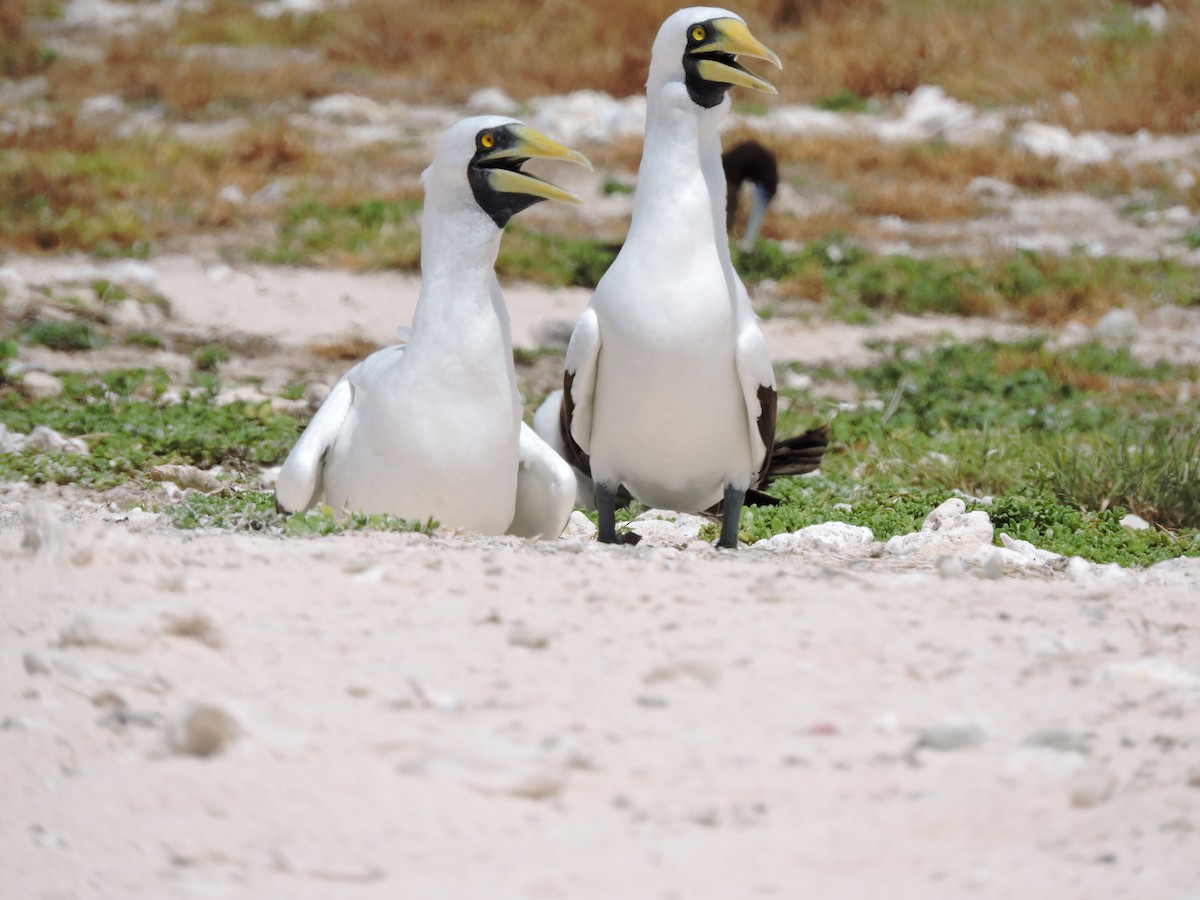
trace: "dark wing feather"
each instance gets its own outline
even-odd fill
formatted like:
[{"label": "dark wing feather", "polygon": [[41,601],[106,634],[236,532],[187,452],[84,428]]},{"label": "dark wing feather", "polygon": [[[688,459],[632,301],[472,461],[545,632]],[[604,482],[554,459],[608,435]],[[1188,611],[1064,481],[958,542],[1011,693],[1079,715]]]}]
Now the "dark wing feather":
[{"label": "dark wing feather", "polygon": [[573,373],[569,371],[564,371],[564,386],[562,402],[560,409],[560,431],[567,462],[591,478],[590,457],[575,441],[571,433],[571,427],[575,406],[572,395],[572,389],[574,377]]}]

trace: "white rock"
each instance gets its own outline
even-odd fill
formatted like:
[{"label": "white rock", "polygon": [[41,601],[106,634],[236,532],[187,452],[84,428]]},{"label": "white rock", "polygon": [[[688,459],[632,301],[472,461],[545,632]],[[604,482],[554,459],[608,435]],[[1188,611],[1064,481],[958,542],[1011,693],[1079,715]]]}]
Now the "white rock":
[{"label": "white rock", "polygon": [[1056,158],[1068,164],[1086,165],[1107,163],[1113,158],[1113,152],[1099,136],[1092,134],[1073,135],[1064,127],[1037,122],[1028,122],[1023,124],[1012,140],[1016,146],[1042,158]]},{"label": "white rock", "polygon": [[480,115],[493,115],[512,116],[518,111],[519,104],[499,88],[492,86],[475,91],[468,99],[466,103],[467,110],[473,114]]},{"label": "white rock", "polygon": [[884,548],[886,554],[894,556],[960,555],[965,551],[978,555],[982,550],[990,553],[994,532],[989,516],[982,510],[966,512],[964,502],[958,498],[950,498],[930,513],[923,524],[920,532],[895,536],[888,540]]},{"label": "white rock", "polygon": [[790,533],[781,533],[755,543],[754,548],[779,552],[800,552],[809,550],[830,551],[834,552],[873,544],[875,540],[872,530],[864,526],[857,526],[842,522],[831,521],[806,527]]},{"label": "white rock", "polygon": [[20,517],[24,532],[22,547],[30,550],[37,554],[45,552],[63,541],[67,527],[61,520],[59,510],[48,502],[38,499],[27,503],[21,508]]},{"label": "white rock", "polygon": [[1155,3],[1150,6],[1133,10],[1130,16],[1134,21],[1145,25],[1156,34],[1161,34],[1166,30],[1168,23],[1168,12],[1161,3]]},{"label": "white rock", "polygon": [[240,186],[230,184],[222,186],[217,195],[217,199],[232,206],[240,206],[245,203],[246,198],[243,190]]},{"label": "white rock", "polygon": [[1133,661],[1110,664],[1104,668],[1103,673],[1108,678],[1118,677],[1157,684],[1169,687],[1177,687],[1193,689],[1200,689],[1200,675],[1184,669],[1173,661],[1151,657]]},{"label": "white rock", "polygon": [[1150,523],[1139,516],[1135,514],[1129,513],[1124,516],[1120,521],[1121,525],[1132,530],[1147,530],[1152,527]]},{"label": "white rock", "polygon": [[46,426],[38,425],[24,440],[24,449],[45,452],[64,452],[70,454],[87,454],[89,450],[86,443],[81,438],[67,438],[55,430]]},{"label": "white rock", "polygon": [[793,390],[809,390],[813,385],[813,380],[812,376],[807,374],[789,370],[783,374],[782,382],[784,386]]},{"label": "white rock", "polygon": [[629,525],[630,529],[651,542],[672,545],[681,545],[698,538],[701,527],[711,521],[699,516],[658,509],[649,509],[637,516]]},{"label": "white rock", "polygon": [[1157,584],[1189,586],[1200,592],[1200,557],[1180,557],[1178,558],[1159,562],[1145,570],[1145,577],[1150,581]]},{"label": "white rock", "polygon": [[300,15],[306,15],[321,11],[331,5],[325,0],[267,0],[267,2],[258,3],[254,7],[256,14],[264,18],[272,19],[277,18],[285,14]]},{"label": "white rock", "polygon": [[579,90],[566,95],[537,98],[530,102],[535,111],[529,123],[534,127],[569,145],[590,141],[608,143],[623,137],[639,136],[644,132],[646,104],[644,96],[629,97],[619,101],[601,91]]},{"label": "white rock", "polygon": [[154,304],[144,303],[132,298],[126,298],[112,307],[107,316],[109,324],[121,331],[130,332],[148,330],[162,322],[163,313],[160,307]]},{"label": "white rock", "polygon": [[1108,311],[1093,328],[1092,332],[1095,337],[1106,344],[1114,346],[1127,346],[1138,339],[1140,329],[1137,317],[1131,310],[1115,308]]},{"label": "white rock", "polygon": [[285,201],[289,188],[287,182],[283,180],[274,180],[262,187],[252,195],[251,199],[254,204],[261,205],[272,205]]},{"label": "white rock", "polygon": [[765,119],[758,119],[754,121],[766,130],[781,134],[798,134],[836,136],[850,135],[858,128],[853,117],[827,110],[823,110],[808,106],[786,106],[775,110]]},{"label": "white rock", "polygon": [[120,96],[112,94],[101,94],[89,97],[81,103],[77,117],[81,123],[94,127],[108,124],[124,115],[126,111],[124,102]]},{"label": "white rock", "polygon": [[366,97],[352,94],[343,93],[328,96],[314,101],[310,107],[310,112],[318,117],[349,124],[379,124],[385,121],[387,117],[386,110],[378,103]]},{"label": "white rock", "polygon": [[965,575],[966,569],[966,564],[960,557],[947,555],[939,556],[936,562],[936,566],[939,573],[943,578],[957,578]]},{"label": "white rock", "polygon": [[151,264],[138,260],[126,259],[113,262],[99,269],[100,277],[121,285],[136,285],[146,289],[152,289],[156,287],[158,279],[157,271]]},{"label": "white rock", "polygon": [[26,370],[23,374],[21,381],[22,390],[34,400],[60,396],[64,389],[63,382],[58,378],[48,373],[34,370]]},{"label": "white rock", "polygon": [[1066,573],[1069,579],[1077,584],[1087,584],[1095,580],[1095,576],[1093,564],[1086,560],[1078,556],[1074,556],[1067,559],[1066,569]]},{"label": "white rock", "polygon": [[988,554],[984,563],[983,570],[983,575],[993,580],[999,580],[1005,575],[1005,556],[999,548]]},{"label": "white rock", "polygon": [[1161,213],[1161,221],[1169,225],[1180,227],[1186,227],[1192,224],[1195,219],[1187,206],[1177,205],[1169,208]]},{"label": "white rock", "polygon": [[585,514],[578,510],[573,510],[570,516],[562,537],[567,538],[587,538],[594,537],[597,532],[597,528]]},{"label": "white rock", "polygon": [[1021,567],[1048,565],[1063,559],[1061,555],[1038,548],[1030,542],[1013,538],[1002,532],[1000,536],[1001,545],[1010,553],[1005,554],[1005,560]]},{"label": "white rock", "polygon": [[4,423],[0,421],[0,454],[9,454],[18,453],[23,449],[25,436],[19,433],[9,431],[8,426]]},{"label": "white rock", "polygon": [[881,139],[891,141],[921,141],[943,136],[949,131],[965,129],[971,124],[977,113],[972,105],[950,98],[940,86],[924,85],[917,88],[908,99],[900,116],[896,119],[879,123],[876,132]]},{"label": "white rock", "polygon": [[210,280],[219,283],[228,283],[234,280],[237,274],[230,266],[219,263],[208,267],[205,271],[206,277]]},{"label": "white rock", "polygon": [[1014,198],[1019,194],[1019,190],[1013,185],[1000,179],[988,176],[976,176],[968,185],[966,189],[968,196],[978,199],[1007,200]]},{"label": "white rock", "polygon": [[9,293],[15,293],[19,291],[24,291],[26,287],[26,281],[17,270],[9,266],[0,266],[0,294]]}]

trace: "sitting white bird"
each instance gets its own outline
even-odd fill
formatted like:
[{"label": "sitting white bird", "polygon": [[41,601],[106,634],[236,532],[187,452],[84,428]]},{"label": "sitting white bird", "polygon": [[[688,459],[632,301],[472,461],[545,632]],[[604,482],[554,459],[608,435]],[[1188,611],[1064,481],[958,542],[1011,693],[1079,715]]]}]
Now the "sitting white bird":
[{"label": "sitting white bird", "polygon": [[[738,55],[779,63],[778,57],[754,37],[741,17],[721,8],[698,7],[680,10],[665,20],[653,44],[648,81],[645,141],[628,237],[573,331],[565,362],[564,390],[551,395],[535,417],[535,429],[593,483],[601,542],[636,542],[636,535],[616,533],[614,507],[622,488],[648,505],[688,512],[724,509],[718,547],[736,548],[740,511],[748,490],[770,478],[775,440],[776,394],[771,358],[744,286],[731,265],[725,222],[726,189],[718,130],[729,109],[728,91],[734,84],[774,94],[774,86],[739,65]],[[828,438],[820,429],[795,439],[799,450],[818,461]]]},{"label": "sitting white bird", "polygon": [[445,526],[483,533],[558,538],[572,510],[577,485],[570,467],[522,421],[507,312],[494,269],[503,229],[511,216],[544,199],[580,203],[576,195],[520,169],[529,158],[564,160],[591,168],[585,157],[515,120],[487,115],[462,120],[445,132],[423,177],[425,201],[421,230],[421,290],[407,342],[375,352],[339,380],[290,453],[276,480],[276,504],[282,511],[307,510],[322,497],[337,510],[387,513],[410,519],[434,519]]}]

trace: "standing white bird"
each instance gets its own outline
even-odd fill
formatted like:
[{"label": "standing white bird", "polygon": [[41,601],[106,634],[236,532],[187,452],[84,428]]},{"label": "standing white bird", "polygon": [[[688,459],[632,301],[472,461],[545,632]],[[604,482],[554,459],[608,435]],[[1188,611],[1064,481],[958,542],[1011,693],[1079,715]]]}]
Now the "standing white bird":
[{"label": "standing white bird", "polygon": [[747,490],[767,477],[775,435],[776,390],[770,355],[744,286],[732,267],[725,226],[726,188],[718,129],[729,108],[728,90],[735,84],[774,94],[775,88],[737,63],[738,54],[779,63],[778,57],[753,37],[742,18],[721,8],[699,7],[679,10],[664,21],[653,45],[648,81],[645,141],[628,237],[576,326],[568,347],[558,423],[547,409],[540,410],[534,425],[574,466],[594,479],[601,542],[635,542],[636,536],[615,534],[614,500],[622,486],[645,504],[696,513],[723,503],[724,518],[718,547],[736,548],[739,515]]},{"label": "standing white bird", "polygon": [[494,269],[504,226],[513,215],[544,199],[578,203],[578,197],[520,169],[532,157],[570,161],[591,168],[586,158],[511,118],[475,117],[458,122],[444,134],[422,179],[425,190],[421,253],[422,286],[407,342],[374,353],[340,379],[288,456],[276,481],[276,506],[285,511],[308,509],[324,494],[327,503],[339,510],[390,514],[488,534],[508,533],[557,538],[572,509],[576,487],[570,467],[523,422],[514,368],[509,320]]}]

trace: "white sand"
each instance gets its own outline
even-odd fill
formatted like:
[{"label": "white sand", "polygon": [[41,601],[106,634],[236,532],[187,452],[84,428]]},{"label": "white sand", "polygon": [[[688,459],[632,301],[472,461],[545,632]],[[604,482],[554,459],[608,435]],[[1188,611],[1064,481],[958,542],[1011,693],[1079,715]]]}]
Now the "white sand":
[{"label": "white sand", "polygon": [[[82,528],[42,523],[39,552],[21,547],[20,528],[0,528],[0,810],[0,896],[18,898],[342,898],[1122,897],[1187,899],[1200,889],[1200,621],[1195,608],[1200,569],[1079,587],[1059,578],[946,579],[882,560],[661,547],[613,548],[568,539],[550,546],[503,539],[375,534],[312,541],[180,533],[93,521]],[[202,759],[170,748],[191,703],[212,704],[237,730],[216,754]]]}]

